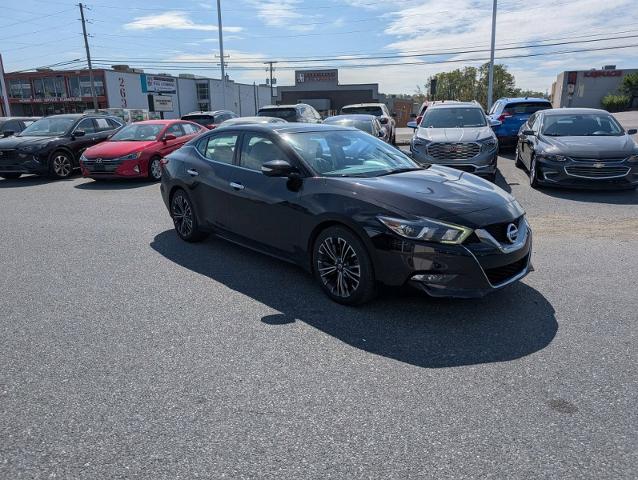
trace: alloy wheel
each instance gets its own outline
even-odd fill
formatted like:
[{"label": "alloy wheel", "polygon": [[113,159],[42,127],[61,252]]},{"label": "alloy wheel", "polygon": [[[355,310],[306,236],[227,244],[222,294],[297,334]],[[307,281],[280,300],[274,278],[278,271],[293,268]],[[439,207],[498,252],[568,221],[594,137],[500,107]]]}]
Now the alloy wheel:
[{"label": "alloy wheel", "polygon": [[350,297],[358,288],[361,280],[361,266],[357,255],[354,248],[342,237],[328,237],[321,244],[318,250],[317,261],[317,270],[324,285],[330,290],[333,295],[344,298]]},{"label": "alloy wheel", "polygon": [[171,211],[175,227],[179,234],[183,237],[188,237],[193,231],[193,212],[190,203],[183,195],[178,193],[173,199]]},{"label": "alloy wheel", "polygon": [[159,180],[161,177],[162,172],[161,169],[160,160],[158,159],[154,159],[150,161],[149,169],[151,177],[155,180]]},{"label": "alloy wheel", "polygon": [[53,171],[55,175],[61,178],[67,177],[71,174],[72,170],[71,159],[70,161],[69,157],[63,154],[56,154],[53,159],[52,166],[53,164]]}]

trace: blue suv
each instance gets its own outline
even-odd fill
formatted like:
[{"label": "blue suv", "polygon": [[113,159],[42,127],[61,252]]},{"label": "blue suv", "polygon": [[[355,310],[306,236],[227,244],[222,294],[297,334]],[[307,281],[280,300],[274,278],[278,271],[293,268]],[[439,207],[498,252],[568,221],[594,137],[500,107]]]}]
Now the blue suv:
[{"label": "blue suv", "polygon": [[547,99],[539,98],[526,97],[524,98],[502,98],[497,100],[493,105],[488,115],[492,122],[501,122],[492,128],[497,137],[501,147],[514,147],[517,142],[519,129],[528,120],[531,115],[540,110],[551,109],[552,105]]}]

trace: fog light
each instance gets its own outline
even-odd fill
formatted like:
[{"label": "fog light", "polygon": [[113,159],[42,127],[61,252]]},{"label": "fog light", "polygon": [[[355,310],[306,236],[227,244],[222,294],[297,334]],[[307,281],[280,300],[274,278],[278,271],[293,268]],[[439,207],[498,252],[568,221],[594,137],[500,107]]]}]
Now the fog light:
[{"label": "fog light", "polygon": [[135,165],[133,168],[134,172],[139,173],[140,173],[140,170],[139,165]]},{"label": "fog light", "polygon": [[458,275],[444,274],[417,274],[412,276],[412,280],[429,284],[436,284],[447,283],[456,277]]}]

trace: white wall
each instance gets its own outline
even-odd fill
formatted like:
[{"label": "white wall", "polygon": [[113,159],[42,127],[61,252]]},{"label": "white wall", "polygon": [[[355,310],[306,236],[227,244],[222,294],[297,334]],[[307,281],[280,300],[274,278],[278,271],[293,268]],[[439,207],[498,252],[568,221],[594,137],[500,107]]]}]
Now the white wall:
[{"label": "white wall", "polygon": [[179,114],[180,116],[199,110],[197,99],[196,84],[194,79],[177,78],[180,107]]},{"label": "white wall", "polygon": [[[108,108],[149,109],[147,93],[142,92],[142,88],[140,74],[134,73],[111,71],[106,70],[105,73],[105,78]],[[179,112],[180,106],[177,94],[164,94],[171,96],[173,101],[174,111],[164,113],[165,118],[179,118]]]}]

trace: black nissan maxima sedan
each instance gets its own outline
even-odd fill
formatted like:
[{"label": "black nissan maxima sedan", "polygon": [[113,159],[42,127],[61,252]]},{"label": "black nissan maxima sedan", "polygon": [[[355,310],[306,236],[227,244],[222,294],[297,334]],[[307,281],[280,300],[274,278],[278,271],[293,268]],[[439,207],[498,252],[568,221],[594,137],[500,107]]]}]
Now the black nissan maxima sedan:
[{"label": "black nissan maxima sedan", "polygon": [[636,134],[636,129],[625,131],[615,118],[605,110],[577,108],[562,108],[535,112],[520,129],[516,151],[516,165],[528,169],[530,186],[562,186],[580,188],[609,189],[628,189],[638,187],[638,146],[630,136]]},{"label": "black nissan maxima sedan", "polygon": [[317,124],[255,125],[223,127],[198,137],[163,159],[161,191],[178,236],[189,242],[201,240],[210,233],[300,265],[310,271],[330,298],[342,304],[361,304],[373,298],[377,283],[398,286],[411,283],[433,296],[479,297],[521,279],[531,268],[532,235],[521,207],[514,198],[494,184],[468,173],[440,166],[420,166],[399,150],[370,135],[352,128]]}]

